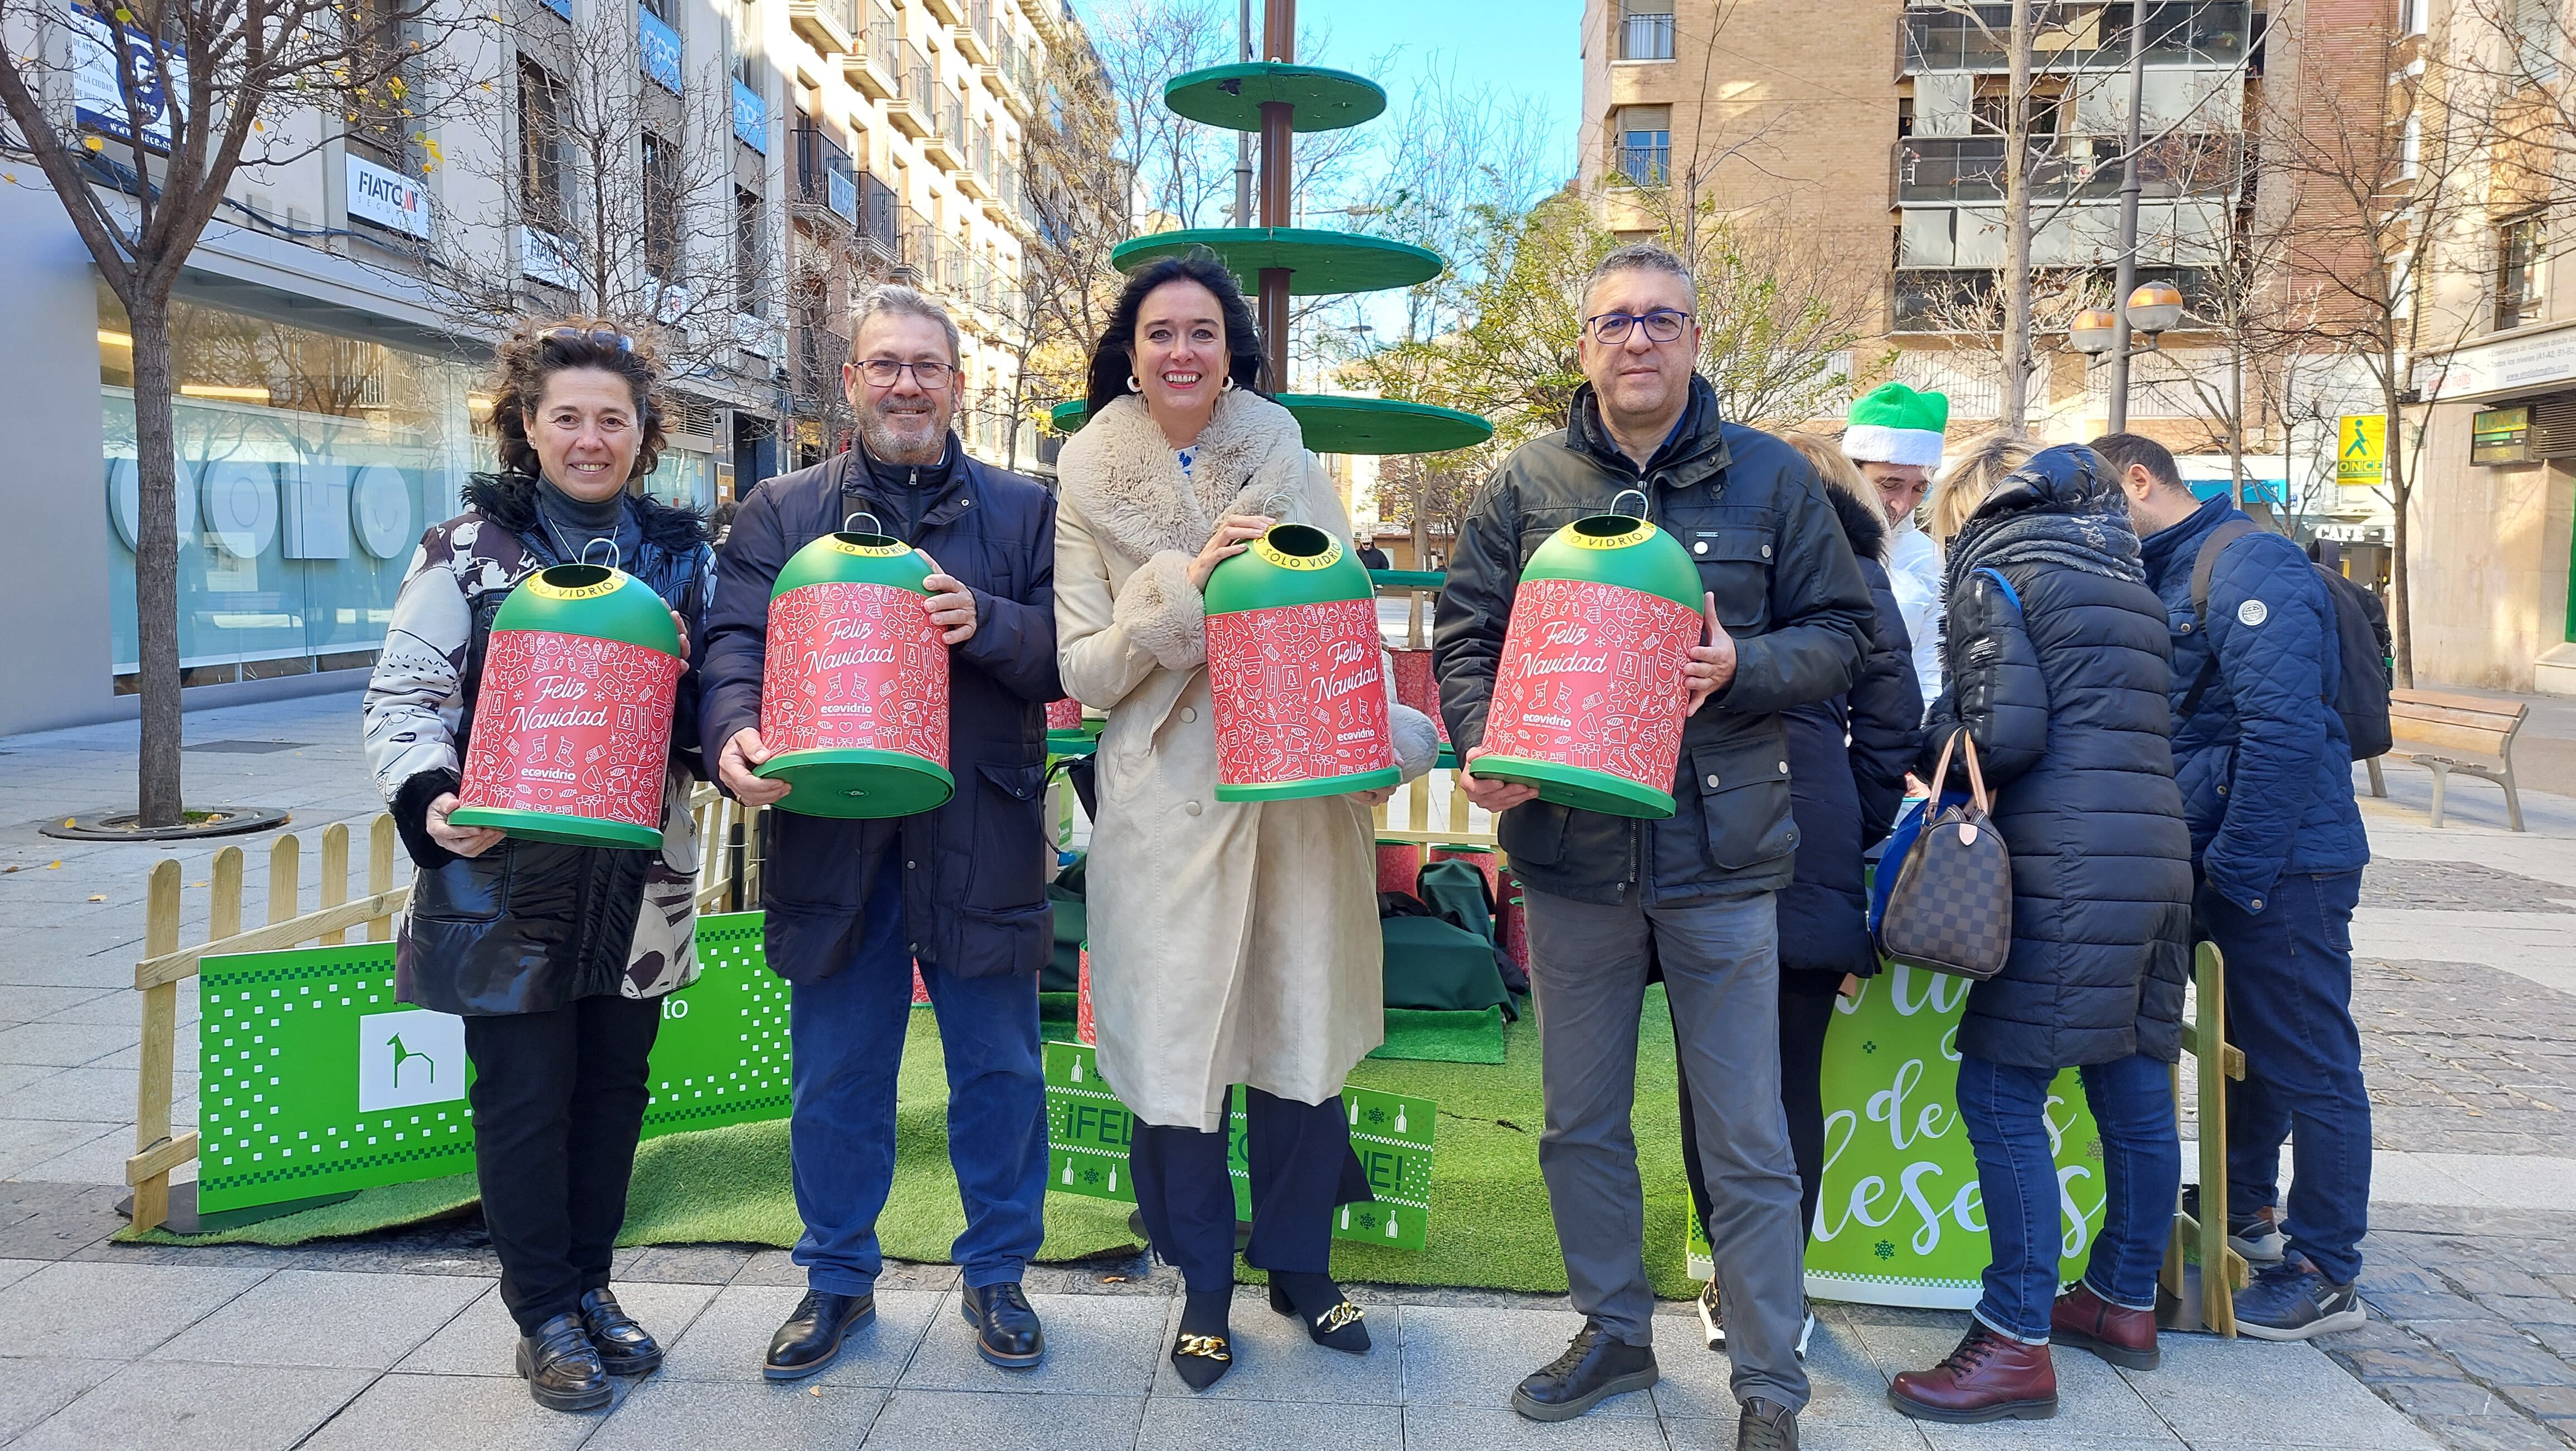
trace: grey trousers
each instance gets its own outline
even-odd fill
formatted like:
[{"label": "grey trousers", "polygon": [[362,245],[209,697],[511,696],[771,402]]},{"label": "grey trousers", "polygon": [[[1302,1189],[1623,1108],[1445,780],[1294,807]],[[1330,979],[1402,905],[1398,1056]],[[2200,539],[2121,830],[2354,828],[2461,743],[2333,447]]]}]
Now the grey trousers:
[{"label": "grey trousers", "polygon": [[1643,1260],[1644,1201],[1632,1126],[1639,1023],[1651,952],[1664,977],[1697,1121],[1697,1145],[1712,1198],[1708,1227],[1725,1310],[1734,1394],[1803,1408],[1810,1386],[1794,1349],[1804,1310],[1800,1192],[1779,1087],[1777,928],[1772,894],[1671,909],[1589,905],[1531,890],[1526,895],[1534,1000],[1542,1046],[1545,1119],[1538,1154],[1576,1308],[1615,1337],[1637,1346],[1651,1343],[1652,1294]]}]

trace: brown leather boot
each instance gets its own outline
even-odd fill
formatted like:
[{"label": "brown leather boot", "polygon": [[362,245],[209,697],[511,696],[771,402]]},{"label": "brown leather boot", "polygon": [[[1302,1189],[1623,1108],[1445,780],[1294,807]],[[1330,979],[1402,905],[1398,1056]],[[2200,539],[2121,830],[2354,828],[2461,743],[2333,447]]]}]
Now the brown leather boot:
[{"label": "brown leather boot", "polygon": [[2053,1367],[2047,1345],[2029,1345],[1994,1333],[1981,1322],[1972,1321],[1966,1335],[1948,1357],[1930,1370],[1899,1373],[1887,1393],[1892,1406],[1909,1417],[1951,1423],[1977,1423],[2009,1418],[2044,1419],[2056,1416],[2058,1405]]},{"label": "brown leather boot", "polygon": [[2127,1308],[2104,1300],[2081,1282],[2054,1301],[2051,1318],[2052,1342],[2090,1351],[2113,1365],[2140,1370],[2155,1370],[2160,1361],[2154,1312]]}]

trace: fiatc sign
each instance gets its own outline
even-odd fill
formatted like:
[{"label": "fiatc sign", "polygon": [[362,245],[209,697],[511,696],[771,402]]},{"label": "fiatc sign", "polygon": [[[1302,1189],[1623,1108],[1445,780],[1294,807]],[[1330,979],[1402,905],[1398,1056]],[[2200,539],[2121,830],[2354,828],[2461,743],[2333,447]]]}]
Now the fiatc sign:
[{"label": "fiatc sign", "polygon": [[348,215],[425,241],[430,235],[429,198],[415,179],[351,153],[346,158],[346,204]]}]

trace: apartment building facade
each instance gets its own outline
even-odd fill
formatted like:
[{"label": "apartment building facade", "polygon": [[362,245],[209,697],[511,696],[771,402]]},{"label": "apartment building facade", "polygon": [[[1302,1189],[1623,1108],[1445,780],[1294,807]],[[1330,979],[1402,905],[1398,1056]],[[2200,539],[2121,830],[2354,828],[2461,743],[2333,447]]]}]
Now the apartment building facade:
[{"label": "apartment building facade", "polygon": [[[1856,391],[1889,377],[1949,395],[1954,438],[1989,425],[2001,412],[1999,275],[2007,254],[2003,179],[2009,102],[2009,4],[1860,0],[1824,11],[1779,0],[1588,0],[1584,25],[1583,184],[1613,231],[1643,231],[1690,209],[1788,229],[1787,243],[1851,258],[1869,274],[1871,323],[1843,359]],[[2119,161],[2129,117],[2129,0],[2077,0],[2034,6],[2032,85],[2024,122],[2033,219],[2030,258],[2039,280],[2039,366],[2025,397],[2030,430],[2054,442],[2092,437],[2107,424],[2109,368],[2066,347],[2063,329],[2076,306],[2108,303],[2119,254]],[[2138,224],[2137,281],[2170,283],[2205,306],[2257,192],[2248,140],[2253,115],[2299,50],[2270,42],[2275,6],[2262,0],[2156,0],[2148,6],[2139,120],[2147,136]],[[2263,377],[2242,378],[2223,336],[2185,326],[2135,365],[2129,420],[2174,447],[2197,488],[2222,491],[2242,466],[2246,496],[2368,530],[2365,502],[2331,487],[2331,426],[2280,427]],[[2229,457],[2220,420],[2241,396],[2250,425],[2240,460]]]},{"label": "apartment building facade", "polygon": [[[977,454],[999,460],[1012,442],[992,393],[1009,378],[1021,239],[1028,234],[1017,173],[1021,128],[1040,112],[1046,46],[1086,44],[1058,0],[507,0],[497,17],[464,9],[412,71],[409,106],[277,115],[270,124],[307,142],[290,162],[243,168],[191,261],[172,303],[178,389],[181,657],[191,707],[348,686],[371,665],[420,531],[455,512],[467,476],[493,464],[483,377],[491,340],[513,315],[585,310],[660,323],[674,363],[669,447],[642,490],[707,506],[840,444],[848,429],[836,385],[852,290],[881,277],[916,282],[950,302],[966,334],[960,431]],[[0,733],[111,718],[133,712],[136,478],[129,325],[51,195],[25,177],[0,191],[0,235],[14,261],[0,276],[13,347],[0,350],[0,418],[36,486],[21,490],[23,551],[0,585],[0,603],[45,628],[13,630]],[[109,141],[155,119],[125,115],[111,77],[64,75],[65,123]],[[131,193],[119,146],[100,149],[93,184]]]}]

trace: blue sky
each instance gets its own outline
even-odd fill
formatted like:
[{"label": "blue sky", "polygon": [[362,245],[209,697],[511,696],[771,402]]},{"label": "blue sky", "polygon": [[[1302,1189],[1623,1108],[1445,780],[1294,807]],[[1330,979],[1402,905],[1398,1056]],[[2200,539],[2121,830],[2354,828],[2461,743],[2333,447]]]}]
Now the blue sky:
[{"label": "blue sky", "polygon": [[1554,123],[1556,143],[1571,157],[1580,107],[1581,62],[1577,52],[1581,0],[1301,0],[1297,9],[1301,28],[1330,27],[1330,57],[1341,66],[1356,66],[1391,47],[1404,47],[1404,60],[1392,73],[1373,77],[1389,90],[1391,111],[1403,112],[1406,92],[1435,53],[1444,66],[1454,66],[1459,81],[1534,96]]}]

